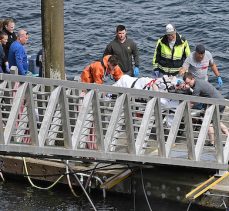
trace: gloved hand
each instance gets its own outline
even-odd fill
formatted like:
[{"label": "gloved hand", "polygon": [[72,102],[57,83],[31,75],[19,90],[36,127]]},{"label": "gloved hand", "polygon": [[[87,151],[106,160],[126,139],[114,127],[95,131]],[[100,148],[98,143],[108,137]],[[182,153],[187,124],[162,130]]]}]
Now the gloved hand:
[{"label": "gloved hand", "polygon": [[134,77],[138,77],[139,75],[139,68],[137,67],[135,67],[133,73],[134,71]]},{"label": "gloved hand", "polygon": [[220,76],[219,75],[217,79],[218,83],[218,86],[221,87],[222,87],[223,83],[223,82]]},{"label": "gloved hand", "polygon": [[6,70],[5,68],[6,73],[10,73],[10,68],[6,66]]},{"label": "gloved hand", "polygon": [[181,79],[177,79],[176,84],[176,85],[180,86],[179,85],[183,83],[183,80]]},{"label": "gloved hand", "polygon": [[28,71],[27,70],[26,76],[33,76],[32,72]]}]

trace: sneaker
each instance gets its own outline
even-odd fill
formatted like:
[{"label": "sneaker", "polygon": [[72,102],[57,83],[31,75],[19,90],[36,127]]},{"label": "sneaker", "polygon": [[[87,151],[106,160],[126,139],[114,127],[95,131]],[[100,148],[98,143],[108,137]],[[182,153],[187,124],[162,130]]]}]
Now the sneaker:
[{"label": "sneaker", "polygon": [[209,146],[213,147],[215,145],[213,143],[209,142],[208,141],[205,145],[205,146]]}]

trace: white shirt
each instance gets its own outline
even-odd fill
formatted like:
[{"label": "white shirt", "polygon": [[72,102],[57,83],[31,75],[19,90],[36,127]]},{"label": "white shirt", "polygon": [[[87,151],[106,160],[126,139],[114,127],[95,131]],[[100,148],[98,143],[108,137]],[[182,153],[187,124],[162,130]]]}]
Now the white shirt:
[{"label": "white shirt", "polygon": [[209,65],[215,64],[212,56],[212,54],[208,51],[206,49],[204,57],[201,62],[197,62],[195,59],[195,52],[193,52],[188,56],[184,62],[183,67],[189,70],[187,71],[190,72],[196,77],[201,79],[208,80],[208,69]]}]

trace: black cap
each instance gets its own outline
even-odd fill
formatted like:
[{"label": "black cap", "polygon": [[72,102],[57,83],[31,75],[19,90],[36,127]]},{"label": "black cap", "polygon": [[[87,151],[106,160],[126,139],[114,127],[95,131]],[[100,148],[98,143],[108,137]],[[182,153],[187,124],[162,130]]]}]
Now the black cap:
[{"label": "black cap", "polygon": [[204,54],[205,52],[205,48],[202,44],[198,44],[200,45],[197,45],[195,51],[200,54]]}]

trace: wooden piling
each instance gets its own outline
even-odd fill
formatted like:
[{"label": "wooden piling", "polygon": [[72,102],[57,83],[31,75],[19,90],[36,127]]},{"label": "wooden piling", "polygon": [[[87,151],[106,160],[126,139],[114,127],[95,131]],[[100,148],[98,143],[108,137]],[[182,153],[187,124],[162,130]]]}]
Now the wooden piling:
[{"label": "wooden piling", "polygon": [[43,52],[44,58],[43,56],[44,64],[43,62],[44,75],[46,78],[61,79],[65,79],[64,55],[64,0],[41,0],[42,25],[42,42]]}]

